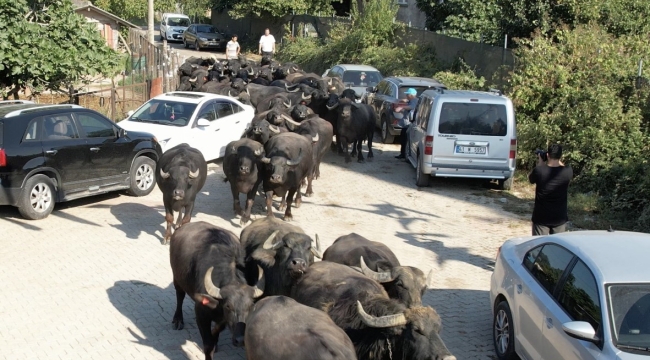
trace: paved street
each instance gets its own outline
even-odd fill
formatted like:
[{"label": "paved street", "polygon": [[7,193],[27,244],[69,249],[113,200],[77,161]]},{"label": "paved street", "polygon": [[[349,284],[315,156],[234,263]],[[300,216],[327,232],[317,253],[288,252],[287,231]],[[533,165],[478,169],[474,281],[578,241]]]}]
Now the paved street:
[{"label": "paved street", "polygon": [[[186,58],[193,56],[198,57],[213,57],[219,59],[226,59],[224,51],[212,50],[208,50],[196,51],[193,47],[185,48],[182,42],[167,42],[167,46]],[[154,28],[154,43],[157,45],[161,45],[164,43],[160,38],[158,28],[158,24]],[[146,26],[142,29],[146,37],[147,30]]]},{"label": "paved street", "polygon": [[[199,334],[196,328],[191,299],[185,301],[185,329],[176,332],[171,326],[175,302],[169,258],[169,247],[161,245],[164,228],[164,212],[161,193],[157,189],[147,197],[137,198],[119,194],[110,194],[59,205],[46,220],[24,221],[13,207],[0,207],[0,285],[0,359],[203,359]],[[443,339],[458,360],[495,358],[491,340],[491,318],[488,297],[489,281],[497,248],[506,238],[529,234],[529,224],[516,216],[502,211],[498,199],[480,195],[486,192],[479,182],[463,180],[434,180],[432,188],[416,189],[414,171],[408,164],[395,160],[399,145],[376,144],[375,162],[345,164],[342,157],[329,153],[321,167],[321,178],[314,182],[315,197],[303,198],[303,206],[293,211],[295,223],[312,236],[318,234],[323,247],[329,246],[337,237],[353,232],[386,243],[396,254],[402,264],[416,266],[425,271],[434,270],[433,289],[429,290],[423,300],[439,312],[443,320]],[[198,197],[192,222],[202,220],[240,233],[239,220],[233,214],[229,185],[224,182],[221,166],[211,163],[207,184]],[[229,333],[224,332],[215,359],[244,359],[244,350],[232,348]],[[253,212],[256,218],[263,216],[263,200],[257,197]]]}]

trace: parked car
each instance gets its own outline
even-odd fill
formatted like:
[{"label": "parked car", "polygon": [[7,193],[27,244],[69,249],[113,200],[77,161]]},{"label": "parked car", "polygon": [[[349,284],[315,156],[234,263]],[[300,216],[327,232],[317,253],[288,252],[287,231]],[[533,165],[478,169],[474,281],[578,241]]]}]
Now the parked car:
[{"label": "parked car", "polygon": [[[324,72],[322,76],[336,77],[340,77],[345,86],[354,90],[358,98],[361,99],[365,93],[367,88],[376,86],[383,78],[383,76],[375,67],[365,65],[339,64]],[[361,78],[362,73],[365,77],[362,82]]]},{"label": "parked car", "polygon": [[515,115],[511,100],[497,91],[485,92],[437,89],[424,91],[420,96],[407,135],[406,158],[416,169],[416,186],[429,186],[430,176],[475,178],[492,180],[497,179],[500,189],[510,189],[514,179],[516,149],[517,145]]},{"label": "parked car", "polygon": [[393,143],[396,136],[400,135],[402,128],[397,125],[405,113],[396,111],[400,106],[400,100],[406,98],[405,91],[409,88],[414,88],[417,92],[417,96],[421,95],[425,90],[437,88],[446,89],[446,86],[435,79],[416,77],[386,77],[376,85],[378,86],[368,87],[362,102],[371,106],[375,111],[377,122],[376,126],[381,129],[381,138],[383,143]]},{"label": "parked car", "polygon": [[216,27],[206,24],[192,24],[185,31],[182,36],[182,40],[185,48],[188,48],[191,44],[198,52],[202,49],[219,49],[225,51],[226,45],[228,41],[224,33],[220,32]]},{"label": "parked car", "polygon": [[160,143],[163,152],[182,143],[187,143],[191,146],[201,151],[206,161],[214,160],[224,155],[227,144],[234,140],[240,139],[251,123],[254,115],[254,107],[246,105],[231,97],[199,92],[182,92],[178,91],[162,94],[151,99],[134,111],[130,111],[127,118],[118,123],[126,130],[145,131],[154,134]]},{"label": "parked car", "polygon": [[126,131],[99,113],[76,105],[40,105],[32,102],[0,101],[0,205],[10,205],[18,208],[23,217],[34,220],[45,218],[52,212],[55,203],[125,189],[134,196],[143,196],[149,194],[155,186],[156,163],[163,151],[153,135],[134,131]]},{"label": "parked car", "polygon": [[650,355],[650,274],[646,271],[647,255],[650,251],[650,234],[616,231],[580,231],[544,236],[515,238],[505,242],[498,251],[490,288],[490,298],[493,317],[493,335],[495,350],[499,359],[538,359],[588,360],[593,359],[648,359]]},{"label": "parked car", "polygon": [[182,35],[187,28],[190,24],[190,19],[187,15],[172,13],[164,13],[162,16],[161,23],[159,29],[161,40],[166,39],[169,41],[182,41],[183,39]]}]

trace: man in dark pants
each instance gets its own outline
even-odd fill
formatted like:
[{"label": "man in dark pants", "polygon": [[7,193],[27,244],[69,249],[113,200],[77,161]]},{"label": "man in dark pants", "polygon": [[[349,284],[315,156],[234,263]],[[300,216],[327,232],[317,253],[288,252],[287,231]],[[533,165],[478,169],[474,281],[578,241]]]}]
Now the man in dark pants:
[{"label": "man in dark pants", "polygon": [[418,103],[417,92],[414,88],[408,88],[405,93],[408,103],[401,111],[403,116],[398,125],[402,128],[400,134],[400,154],[394,158],[401,159],[405,159],[405,154],[407,138],[407,131],[410,125],[408,117],[409,113],[413,111],[416,107]]},{"label": "man in dark pants", "polygon": [[572,168],[564,165],[561,160],[562,154],[562,147],[558,144],[554,144],[549,147],[547,154],[548,158],[546,162],[539,153],[537,165],[529,175],[529,180],[531,184],[536,184],[535,201],[532,219],[532,235],[546,235],[560,233],[566,231],[566,223],[568,219],[568,186],[573,177]]}]

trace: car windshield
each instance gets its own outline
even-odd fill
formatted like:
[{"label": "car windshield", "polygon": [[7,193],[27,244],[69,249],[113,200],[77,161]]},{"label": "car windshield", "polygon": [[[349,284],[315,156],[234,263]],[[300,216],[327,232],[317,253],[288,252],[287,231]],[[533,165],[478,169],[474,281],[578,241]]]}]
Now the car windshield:
[{"label": "car windshield", "polygon": [[181,127],[187,125],[197,105],[195,104],[170,101],[152,99],[135,112],[129,119],[130,121],[145,122],[153,123],[163,125],[177,126]]},{"label": "car windshield", "polygon": [[639,351],[647,354],[650,343],[650,283],[645,283],[641,284],[615,284],[608,286],[607,292],[613,339],[616,346],[623,351],[632,352]]},{"label": "car windshield", "polygon": [[358,86],[362,86],[366,87],[375,86],[384,78],[378,71],[363,71],[349,70],[344,72],[342,80],[345,85]]},{"label": "car windshield", "polygon": [[507,118],[505,105],[495,104],[465,103],[459,103],[445,102],[442,106],[439,124],[439,133],[444,134],[467,135],[500,136],[505,136],[507,133]]},{"label": "car windshield", "polygon": [[199,25],[201,26],[197,26],[197,30],[195,30],[199,33],[215,33],[217,32],[215,28],[213,26],[207,25]]},{"label": "car windshield", "polygon": [[167,25],[170,26],[188,27],[190,24],[190,23],[189,19],[185,18],[169,18],[167,21]]}]

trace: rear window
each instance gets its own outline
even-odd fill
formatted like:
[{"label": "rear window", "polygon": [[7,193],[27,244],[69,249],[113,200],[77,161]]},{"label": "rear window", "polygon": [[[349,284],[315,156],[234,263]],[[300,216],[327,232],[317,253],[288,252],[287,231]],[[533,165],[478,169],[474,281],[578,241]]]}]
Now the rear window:
[{"label": "rear window", "polygon": [[344,72],[342,80],[345,85],[358,86],[376,86],[383,78],[379,72],[375,71],[365,71],[349,70]]},{"label": "rear window", "polygon": [[398,99],[402,99],[406,98],[405,91],[410,88],[414,88],[417,92],[417,97],[418,97],[425,91],[429,89],[430,89],[430,87],[424,86],[403,86],[399,88],[399,90]]},{"label": "rear window", "polygon": [[464,103],[444,102],[440,113],[439,130],[440,134],[470,135],[499,136],[505,136],[508,131],[506,106],[498,104]]}]

